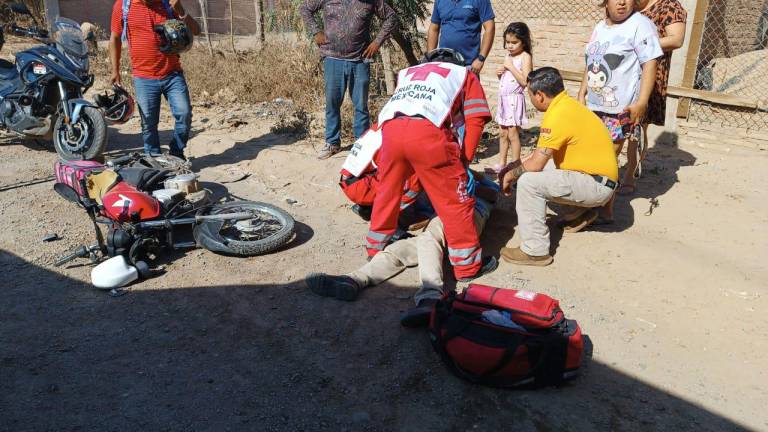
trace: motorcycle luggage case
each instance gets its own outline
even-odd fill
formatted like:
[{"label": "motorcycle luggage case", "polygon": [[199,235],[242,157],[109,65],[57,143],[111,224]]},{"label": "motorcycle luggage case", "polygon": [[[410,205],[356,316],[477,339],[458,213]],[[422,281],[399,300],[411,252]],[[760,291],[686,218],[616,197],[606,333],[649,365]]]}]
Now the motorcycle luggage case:
[{"label": "motorcycle luggage case", "polygon": [[86,180],[89,173],[96,171],[102,171],[106,168],[105,165],[95,161],[81,160],[59,160],[55,162],[54,167],[56,182],[65,184],[71,187],[81,196],[85,196],[86,191],[82,189],[80,180]]}]

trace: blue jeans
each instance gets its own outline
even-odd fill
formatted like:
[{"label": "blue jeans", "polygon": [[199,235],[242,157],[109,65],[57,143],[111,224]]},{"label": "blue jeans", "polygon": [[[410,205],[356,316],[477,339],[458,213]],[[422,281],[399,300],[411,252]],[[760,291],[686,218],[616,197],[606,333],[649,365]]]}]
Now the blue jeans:
[{"label": "blue jeans", "polygon": [[354,114],[353,129],[355,137],[359,137],[368,130],[370,120],[369,116],[368,103],[370,75],[370,65],[362,61],[351,61],[335,59],[326,57],[324,61],[324,78],[325,82],[326,114],[325,139],[327,144],[340,145],[341,141],[341,126],[340,109],[346,92],[349,91],[355,110]]},{"label": "blue jeans", "polygon": [[169,104],[175,123],[173,138],[169,145],[170,154],[182,154],[188,140],[191,127],[192,111],[189,93],[186,81],[182,72],[175,72],[161,79],[151,79],[135,77],[133,79],[137,102],[141,119],[144,149],[145,153],[161,153],[158,130],[161,97],[165,96]]}]

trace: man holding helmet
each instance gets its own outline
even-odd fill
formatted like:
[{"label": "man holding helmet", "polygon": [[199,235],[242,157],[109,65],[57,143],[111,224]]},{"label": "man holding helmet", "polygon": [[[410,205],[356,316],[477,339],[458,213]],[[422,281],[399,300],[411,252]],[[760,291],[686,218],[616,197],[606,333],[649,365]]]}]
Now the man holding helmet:
[{"label": "man holding helmet", "polygon": [[[484,92],[476,75],[468,72],[461,54],[450,49],[441,48],[428,52],[421,64],[400,71],[396,91],[378,115],[378,123],[381,127],[381,144],[378,171],[381,179],[373,206],[370,228],[366,238],[368,255],[372,257],[386,248],[396,230],[404,181],[415,172],[444,226],[449,258],[458,281],[467,281],[495,269],[497,264],[493,257],[482,258],[480,245],[474,223],[475,200],[472,194],[472,179],[467,172],[467,164],[472,160],[485,124],[491,116]],[[465,134],[456,133],[465,126]]]},{"label": "man holding helmet", "polygon": [[161,97],[166,97],[175,120],[174,136],[169,145],[169,154],[184,158],[184,149],[188,140],[192,115],[188,87],[181,68],[179,54],[191,48],[193,36],[199,34],[199,24],[187,13],[179,0],[116,0],[113,7],[109,48],[112,66],[111,83],[121,85],[120,66],[121,51],[123,41],[128,41],[134,86],[142,124],[142,133],[145,154],[160,154],[160,146],[158,128]]}]

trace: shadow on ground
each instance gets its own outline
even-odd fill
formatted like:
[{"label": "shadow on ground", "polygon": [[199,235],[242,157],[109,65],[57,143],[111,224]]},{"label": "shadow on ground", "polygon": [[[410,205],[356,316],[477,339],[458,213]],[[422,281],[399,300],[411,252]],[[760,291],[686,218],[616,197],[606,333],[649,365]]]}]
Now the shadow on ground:
[{"label": "shadow on ground", "polygon": [[387,284],[364,292],[358,302],[346,303],[315,297],[299,283],[230,285],[224,279],[220,285],[157,290],[139,286],[123,297],[112,297],[83,283],[29,263],[5,251],[0,252],[0,270],[15,280],[0,291],[0,308],[3,312],[0,330],[0,409],[3,429],[17,431],[40,430],[404,430],[502,430],[533,431],[556,430],[646,430],[744,431],[740,425],[597,361],[588,362],[580,378],[565,387],[531,391],[507,391],[466,384],[448,373],[433,352],[425,331],[409,331],[398,326],[398,316],[411,302],[391,296],[396,287]]},{"label": "shadow on ground", "polygon": [[697,162],[695,156],[679,147],[677,133],[664,132],[657,138],[655,146],[649,149],[645,159],[642,164],[642,175],[637,181],[637,189],[631,196],[617,196],[615,201],[614,214],[615,223],[611,225],[590,227],[589,229],[614,232],[621,232],[633,226],[637,215],[630,203],[635,200],[645,201],[643,208],[645,213],[646,209],[652,212],[651,208],[658,199],[672,189],[679,180],[678,173],[681,167],[692,166]]}]

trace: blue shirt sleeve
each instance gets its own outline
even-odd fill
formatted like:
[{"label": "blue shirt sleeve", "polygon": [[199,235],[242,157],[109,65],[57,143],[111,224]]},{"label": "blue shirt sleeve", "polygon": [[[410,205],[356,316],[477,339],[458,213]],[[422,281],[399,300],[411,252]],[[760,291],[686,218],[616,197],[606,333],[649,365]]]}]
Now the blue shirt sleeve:
[{"label": "blue shirt sleeve", "polygon": [[495,17],[492,6],[490,0],[479,0],[477,6],[480,19],[481,23],[483,23],[489,20],[493,20]]},{"label": "blue shirt sleeve", "polygon": [[441,24],[441,21],[439,11],[439,0],[435,0],[433,7],[433,11],[431,19],[431,23],[437,24]]}]

